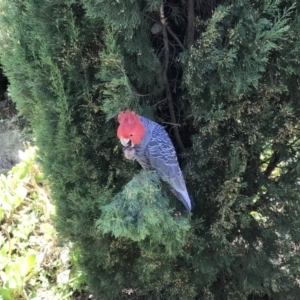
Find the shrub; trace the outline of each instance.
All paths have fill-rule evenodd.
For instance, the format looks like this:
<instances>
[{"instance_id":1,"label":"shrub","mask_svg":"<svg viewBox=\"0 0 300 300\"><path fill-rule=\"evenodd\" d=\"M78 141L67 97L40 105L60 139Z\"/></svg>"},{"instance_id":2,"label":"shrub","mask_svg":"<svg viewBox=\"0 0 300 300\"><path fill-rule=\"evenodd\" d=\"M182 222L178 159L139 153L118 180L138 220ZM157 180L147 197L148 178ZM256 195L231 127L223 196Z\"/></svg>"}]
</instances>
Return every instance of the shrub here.
<instances>
[{"instance_id":1,"label":"shrub","mask_svg":"<svg viewBox=\"0 0 300 300\"><path fill-rule=\"evenodd\" d=\"M170 1L104 1L100 0L56 1L2 0L0 7L1 42L0 51L4 69L10 80L12 96L20 111L31 120L44 170L50 184L57 211L56 226L62 237L72 242L80 255L79 261L87 276L87 281L91 289L112 299L120 299L127 289L152 299L244 299L262 296L270 297L296 287L299 276L299 76L299 60L300 46L298 37L300 26L298 1L261 1L239 0L174 2ZM176 203L153 173L137 172L138 166L123 159L120 145L116 137L116 114L126 107L165 125L176 146L189 190L195 201L195 208L191 217L184 214L178 220L174 215ZM154 34L153 25L162 29Z\"/></svg>"}]
</instances>

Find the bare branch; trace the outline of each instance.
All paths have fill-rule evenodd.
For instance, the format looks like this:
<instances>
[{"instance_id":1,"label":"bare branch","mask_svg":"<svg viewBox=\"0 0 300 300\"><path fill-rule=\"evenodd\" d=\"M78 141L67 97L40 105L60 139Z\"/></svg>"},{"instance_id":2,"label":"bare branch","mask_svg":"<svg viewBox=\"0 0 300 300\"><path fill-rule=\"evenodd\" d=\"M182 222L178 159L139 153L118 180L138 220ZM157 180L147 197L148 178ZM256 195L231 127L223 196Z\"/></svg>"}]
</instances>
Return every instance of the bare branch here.
<instances>
[{"instance_id":1,"label":"bare branch","mask_svg":"<svg viewBox=\"0 0 300 300\"><path fill-rule=\"evenodd\" d=\"M195 7L194 0L188 0L188 20L187 37L187 46L190 47L194 42L194 11Z\"/></svg>"},{"instance_id":2,"label":"bare branch","mask_svg":"<svg viewBox=\"0 0 300 300\"><path fill-rule=\"evenodd\" d=\"M280 155L278 150L275 150L272 155L270 160L269 164L264 172L264 174L268 177L269 177L276 167L280 160Z\"/></svg>"},{"instance_id":3,"label":"bare branch","mask_svg":"<svg viewBox=\"0 0 300 300\"><path fill-rule=\"evenodd\" d=\"M183 51L185 51L185 47L184 46L176 35L168 25L166 25L166 28L168 31L172 36L178 45L182 50Z\"/></svg>"},{"instance_id":4,"label":"bare branch","mask_svg":"<svg viewBox=\"0 0 300 300\"><path fill-rule=\"evenodd\" d=\"M184 51L186 50L184 46L177 36L167 24L166 23L166 27L168 31L172 36L180 48ZM155 22L156 24L157 22L157 20L156 20L144 13L141 14Z\"/></svg>"},{"instance_id":5,"label":"bare branch","mask_svg":"<svg viewBox=\"0 0 300 300\"><path fill-rule=\"evenodd\" d=\"M177 124L176 120L174 107L173 100L170 88L168 81L167 72L169 65L169 43L166 26L166 19L164 15L164 4L162 0L160 7L160 19L162 26L162 31L164 43L164 49L165 55L162 70L162 78L165 86L167 99L172 123ZM177 141L179 147L182 152L184 151L184 146L181 139L178 128L178 126L175 126L174 129L175 137Z\"/></svg>"},{"instance_id":6,"label":"bare branch","mask_svg":"<svg viewBox=\"0 0 300 300\"><path fill-rule=\"evenodd\" d=\"M154 107L168 100L166 97L165 99L163 99L159 101L153 105L151 106Z\"/></svg>"},{"instance_id":7,"label":"bare branch","mask_svg":"<svg viewBox=\"0 0 300 300\"><path fill-rule=\"evenodd\" d=\"M176 124L168 122L164 122L164 121L161 123L166 124L167 124L175 126L180 126L178 127L182 126L180 124Z\"/></svg>"}]
</instances>

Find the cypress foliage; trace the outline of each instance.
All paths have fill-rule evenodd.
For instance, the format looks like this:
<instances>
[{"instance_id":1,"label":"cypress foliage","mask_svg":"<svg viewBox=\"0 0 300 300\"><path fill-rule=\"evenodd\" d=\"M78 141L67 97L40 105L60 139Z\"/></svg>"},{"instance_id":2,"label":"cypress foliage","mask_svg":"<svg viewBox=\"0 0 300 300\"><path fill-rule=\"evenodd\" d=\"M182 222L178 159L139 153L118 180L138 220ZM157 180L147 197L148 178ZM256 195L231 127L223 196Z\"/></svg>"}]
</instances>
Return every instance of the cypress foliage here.
<instances>
[{"instance_id":1,"label":"cypress foliage","mask_svg":"<svg viewBox=\"0 0 300 300\"><path fill-rule=\"evenodd\" d=\"M293 297L300 273L299 256L300 225L299 212L299 127L300 23L300 5L297 0L259 1L242 0L198 1L119 0L114 2L99 0L1 0L0 5L0 52L1 62L10 82L12 96L20 111L31 121L42 162L50 183L57 210L56 226L63 238L73 242L91 289L109 299L120 299L127 288L149 299L223 299L277 299L282 295ZM155 173L140 171L136 163L125 161L116 134L116 116L119 111L128 108L165 125L177 148L188 188L195 202L194 214L175 217L174 212L181 207Z\"/></svg>"}]
</instances>

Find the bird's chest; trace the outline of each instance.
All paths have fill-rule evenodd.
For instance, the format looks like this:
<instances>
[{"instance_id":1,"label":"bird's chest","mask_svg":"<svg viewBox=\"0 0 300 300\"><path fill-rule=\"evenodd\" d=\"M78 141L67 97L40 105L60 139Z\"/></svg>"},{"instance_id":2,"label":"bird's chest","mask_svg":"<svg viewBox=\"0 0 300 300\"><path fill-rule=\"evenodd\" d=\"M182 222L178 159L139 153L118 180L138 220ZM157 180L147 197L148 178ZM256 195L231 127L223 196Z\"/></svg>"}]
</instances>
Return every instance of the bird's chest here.
<instances>
[{"instance_id":1,"label":"bird's chest","mask_svg":"<svg viewBox=\"0 0 300 300\"><path fill-rule=\"evenodd\" d=\"M146 155L146 148L137 146L135 148L135 158L142 167L142 168L146 170L150 170L153 168L151 168L149 160Z\"/></svg>"}]
</instances>

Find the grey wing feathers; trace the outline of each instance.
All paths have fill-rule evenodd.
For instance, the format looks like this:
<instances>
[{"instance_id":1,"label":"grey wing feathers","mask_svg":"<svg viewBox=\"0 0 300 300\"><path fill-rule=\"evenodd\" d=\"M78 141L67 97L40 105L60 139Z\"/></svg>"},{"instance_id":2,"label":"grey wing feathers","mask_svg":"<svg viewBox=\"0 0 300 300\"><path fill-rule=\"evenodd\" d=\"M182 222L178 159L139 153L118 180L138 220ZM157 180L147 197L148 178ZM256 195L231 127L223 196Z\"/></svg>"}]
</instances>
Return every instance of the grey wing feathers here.
<instances>
[{"instance_id":1,"label":"grey wing feathers","mask_svg":"<svg viewBox=\"0 0 300 300\"><path fill-rule=\"evenodd\" d=\"M169 137L162 127L152 132L152 136L147 145L146 151L146 155L152 168L156 170L161 177L168 183L175 194L184 205L189 212L191 209L191 203L182 174L181 170L179 166L175 150L173 145Z\"/></svg>"}]
</instances>

